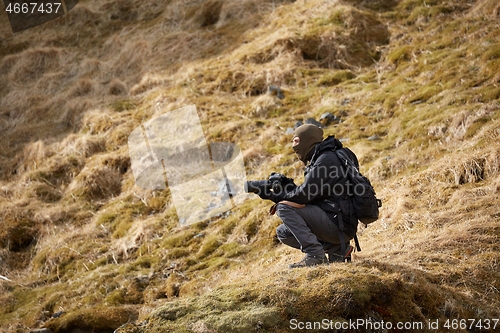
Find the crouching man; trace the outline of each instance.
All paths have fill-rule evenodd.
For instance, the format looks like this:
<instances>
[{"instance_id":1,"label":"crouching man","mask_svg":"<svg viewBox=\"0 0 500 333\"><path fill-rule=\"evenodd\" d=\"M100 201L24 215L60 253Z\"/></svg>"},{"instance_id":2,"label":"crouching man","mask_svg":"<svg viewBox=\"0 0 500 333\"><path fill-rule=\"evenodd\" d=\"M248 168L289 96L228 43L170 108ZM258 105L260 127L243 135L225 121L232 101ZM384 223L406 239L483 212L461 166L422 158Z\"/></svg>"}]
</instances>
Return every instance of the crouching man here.
<instances>
[{"instance_id":1,"label":"crouching man","mask_svg":"<svg viewBox=\"0 0 500 333\"><path fill-rule=\"evenodd\" d=\"M299 185L285 186L283 191L271 190L269 186L262 184L256 193L263 199L269 199L276 203L273 208L283 223L277 229L277 237L284 244L299 249L305 253L305 257L299 262L291 264L289 268L296 268L328 263L349 261L353 248L349 241L355 237L358 221L350 212L352 208L348 196L350 187L344 167L334 150L342 148L342 143L332 135L323 140L323 129L311 124L299 126L295 131L293 137L293 149L298 157L305 165L305 178L303 183ZM349 150L345 149L357 166L357 157Z\"/></svg>"}]
</instances>

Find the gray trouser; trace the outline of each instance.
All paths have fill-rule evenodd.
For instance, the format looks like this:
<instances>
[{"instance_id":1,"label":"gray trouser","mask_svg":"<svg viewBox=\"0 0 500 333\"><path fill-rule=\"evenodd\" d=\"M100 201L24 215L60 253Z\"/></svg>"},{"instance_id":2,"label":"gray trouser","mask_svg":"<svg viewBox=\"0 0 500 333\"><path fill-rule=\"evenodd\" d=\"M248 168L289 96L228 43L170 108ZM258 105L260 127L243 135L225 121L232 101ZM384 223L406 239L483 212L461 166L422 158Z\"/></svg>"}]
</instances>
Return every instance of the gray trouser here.
<instances>
[{"instance_id":1,"label":"gray trouser","mask_svg":"<svg viewBox=\"0 0 500 333\"><path fill-rule=\"evenodd\" d=\"M278 204L276 212L284 223L278 227L276 231L278 239L284 244L299 249L307 254L317 256L323 256L325 252L341 254L341 242L339 238L339 230L336 224L333 223L325 212L319 207L315 205L307 205L303 208L297 208L282 204ZM347 243L351 238L344 234L344 239Z\"/></svg>"}]
</instances>

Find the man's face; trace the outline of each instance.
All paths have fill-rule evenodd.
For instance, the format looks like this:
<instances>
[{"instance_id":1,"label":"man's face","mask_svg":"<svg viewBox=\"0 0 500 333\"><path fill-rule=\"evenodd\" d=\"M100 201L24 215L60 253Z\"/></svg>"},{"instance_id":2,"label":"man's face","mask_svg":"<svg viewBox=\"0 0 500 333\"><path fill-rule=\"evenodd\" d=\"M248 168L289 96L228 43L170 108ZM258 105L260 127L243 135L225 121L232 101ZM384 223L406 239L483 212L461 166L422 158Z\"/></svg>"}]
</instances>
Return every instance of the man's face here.
<instances>
[{"instance_id":1,"label":"man's face","mask_svg":"<svg viewBox=\"0 0 500 333\"><path fill-rule=\"evenodd\" d=\"M292 141L292 148L297 155L298 157L298 146L300 142L300 138L298 137L294 137Z\"/></svg>"},{"instance_id":2,"label":"man's face","mask_svg":"<svg viewBox=\"0 0 500 333\"><path fill-rule=\"evenodd\" d=\"M309 124L298 126L294 132L292 142L292 147L298 158L306 164L308 155L311 154L312 150L316 144L322 141L323 134L323 130L315 125Z\"/></svg>"}]
</instances>

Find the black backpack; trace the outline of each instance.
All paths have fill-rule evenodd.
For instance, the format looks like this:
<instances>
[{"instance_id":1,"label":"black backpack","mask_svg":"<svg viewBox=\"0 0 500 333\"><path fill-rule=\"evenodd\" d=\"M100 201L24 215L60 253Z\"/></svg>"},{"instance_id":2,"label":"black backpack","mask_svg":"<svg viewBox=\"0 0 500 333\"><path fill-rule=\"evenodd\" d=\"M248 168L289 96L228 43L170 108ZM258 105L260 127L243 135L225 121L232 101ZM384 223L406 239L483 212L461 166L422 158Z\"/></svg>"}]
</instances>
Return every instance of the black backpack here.
<instances>
[{"instance_id":1,"label":"black backpack","mask_svg":"<svg viewBox=\"0 0 500 333\"><path fill-rule=\"evenodd\" d=\"M345 173L351 186L352 193L346 198L351 204L349 210L358 220L366 225L372 223L378 219L379 215L379 209L382 205L381 200L376 198L376 195L374 189L369 180L359 172L357 160L355 155L349 148L341 148L334 150L337 156L345 167ZM341 245L341 249L344 254L346 252L343 231L340 234ZM356 233L354 239L357 250L361 252L361 250ZM339 227L341 232L344 228L341 215L339 215ZM346 260L350 261L350 257Z\"/></svg>"},{"instance_id":2,"label":"black backpack","mask_svg":"<svg viewBox=\"0 0 500 333\"><path fill-rule=\"evenodd\" d=\"M368 178L362 175L359 171L357 166L349 155L355 156L354 153L347 148L343 148L334 150L337 156L345 167L346 175L352 186L351 189L350 197L352 204L354 214L358 220L366 225L375 222L379 216L379 209L382 205L381 200L376 198L376 193Z\"/></svg>"}]
</instances>

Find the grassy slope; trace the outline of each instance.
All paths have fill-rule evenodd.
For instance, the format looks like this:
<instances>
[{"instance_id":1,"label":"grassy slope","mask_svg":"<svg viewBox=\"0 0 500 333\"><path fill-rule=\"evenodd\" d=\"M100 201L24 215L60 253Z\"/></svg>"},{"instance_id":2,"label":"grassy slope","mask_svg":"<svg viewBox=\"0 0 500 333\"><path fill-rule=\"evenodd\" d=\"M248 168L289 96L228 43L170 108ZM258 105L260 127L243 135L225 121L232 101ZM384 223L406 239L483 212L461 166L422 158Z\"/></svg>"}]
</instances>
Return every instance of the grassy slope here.
<instances>
[{"instance_id":1,"label":"grassy slope","mask_svg":"<svg viewBox=\"0 0 500 333\"><path fill-rule=\"evenodd\" d=\"M0 275L7 276L14 282L0 282L0 328L14 332L45 325L57 332L69 332L76 327L108 332L129 321L138 321L123 327L120 332L164 332L168 328L181 332L287 332L290 318L302 320L367 318L389 321L498 317L500 305L498 262L500 167L500 90L499 5L494 1L378 1L274 1L257 0L189 2L157 0L145 6L134 1L82 2L65 18L12 36L2 17L0 73L1 177ZM273 235L279 220L266 214L269 204L256 199L246 202L226 218L179 228L167 191L145 191L134 187L126 143L131 130L160 111L196 103L208 140L237 142L243 149L249 178L259 179L278 169L293 176L301 171L290 151L285 129L308 117L318 118L325 111L344 115L342 124L329 126L324 132L344 138L361 159L363 172L369 176L385 203L380 221L359 233L363 251L355 254L354 263L290 271L285 266L301 254L278 245ZM286 92L285 100L266 95L268 85L280 85ZM49 318L60 310L66 312L60 318ZM366 140L376 133L380 141Z\"/></svg>"}]
</instances>

